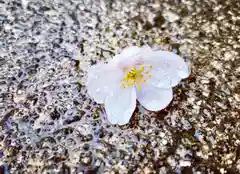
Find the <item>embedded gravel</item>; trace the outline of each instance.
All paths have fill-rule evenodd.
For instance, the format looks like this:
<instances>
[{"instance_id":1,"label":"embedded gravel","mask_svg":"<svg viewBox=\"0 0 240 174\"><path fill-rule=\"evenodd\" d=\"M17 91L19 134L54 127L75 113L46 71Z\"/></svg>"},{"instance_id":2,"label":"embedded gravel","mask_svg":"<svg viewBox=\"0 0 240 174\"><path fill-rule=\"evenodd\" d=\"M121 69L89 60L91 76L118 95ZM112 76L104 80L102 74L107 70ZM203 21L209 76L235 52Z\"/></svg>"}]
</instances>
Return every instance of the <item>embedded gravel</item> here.
<instances>
[{"instance_id":1,"label":"embedded gravel","mask_svg":"<svg viewBox=\"0 0 240 174\"><path fill-rule=\"evenodd\" d=\"M174 173L197 174L240 173L240 57L240 26L240 1L234 0L82 0L0 0L0 166L0 173L4 171L13 174L79 174L83 173L112 174L116 173L123 174L169 174ZM171 104L165 109L155 113L147 111L138 105L130 124L123 126L111 125L106 119L103 106L97 104L87 95L84 83L86 75L86 68L96 63L100 60L109 60L124 47L134 45L141 46L147 44L157 49L170 50L182 56L191 66L191 75L174 88L174 98Z\"/></svg>"}]
</instances>

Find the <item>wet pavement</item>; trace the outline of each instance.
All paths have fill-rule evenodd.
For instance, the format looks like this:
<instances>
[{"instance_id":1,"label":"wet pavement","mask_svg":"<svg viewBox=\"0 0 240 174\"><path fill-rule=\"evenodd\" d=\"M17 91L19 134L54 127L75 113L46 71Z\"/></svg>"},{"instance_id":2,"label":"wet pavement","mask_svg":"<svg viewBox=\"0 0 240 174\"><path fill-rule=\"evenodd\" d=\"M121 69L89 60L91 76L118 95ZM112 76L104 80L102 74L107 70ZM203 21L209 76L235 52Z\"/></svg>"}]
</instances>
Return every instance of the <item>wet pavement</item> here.
<instances>
[{"instance_id":1,"label":"wet pavement","mask_svg":"<svg viewBox=\"0 0 240 174\"><path fill-rule=\"evenodd\" d=\"M240 173L240 75L240 41L240 2L236 0L158 0L121 0L117 1L107 0L52 0L16 0L6 1L0 0L0 166L10 173L48 173L52 174L69 173L117 173L121 174L134 173L158 173L162 174L179 173L191 174ZM105 117L103 106L98 105L88 97L84 84L86 73L86 68L101 60L108 60L126 46L135 45L139 46L147 44L157 49L170 50L182 56L191 66L191 75L174 88L174 101L165 109L155 113L149 112L138 106L131 123L121 127L109 124Z\"/></svg>"}]
</instances>

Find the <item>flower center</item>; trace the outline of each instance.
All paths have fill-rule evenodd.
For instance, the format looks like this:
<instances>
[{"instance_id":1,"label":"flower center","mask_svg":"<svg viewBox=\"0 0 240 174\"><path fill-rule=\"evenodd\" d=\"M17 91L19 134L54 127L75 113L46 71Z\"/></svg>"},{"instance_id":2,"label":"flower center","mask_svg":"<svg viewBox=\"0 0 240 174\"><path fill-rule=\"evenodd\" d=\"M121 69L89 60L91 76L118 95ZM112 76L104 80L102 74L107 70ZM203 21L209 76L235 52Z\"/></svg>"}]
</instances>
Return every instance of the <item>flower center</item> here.
<instances>
[{"instance_id":1,"label":"flower center","mask_svg":"<svg viewBox=\"0 0 240 174\"><path fill-rule=\"evenodd\" d=\"M141 90L142 89L140 85L141 83L145 83L147 80L147 79L151 78L151 75L148 70L151 69L152 69L152 65L139 65L134 68L129 69L129 68L123 70L127 73L126 74L122 81L122 88L130 87L134 85L136 85L139 90Z\"/></svg>"}]
</instances>

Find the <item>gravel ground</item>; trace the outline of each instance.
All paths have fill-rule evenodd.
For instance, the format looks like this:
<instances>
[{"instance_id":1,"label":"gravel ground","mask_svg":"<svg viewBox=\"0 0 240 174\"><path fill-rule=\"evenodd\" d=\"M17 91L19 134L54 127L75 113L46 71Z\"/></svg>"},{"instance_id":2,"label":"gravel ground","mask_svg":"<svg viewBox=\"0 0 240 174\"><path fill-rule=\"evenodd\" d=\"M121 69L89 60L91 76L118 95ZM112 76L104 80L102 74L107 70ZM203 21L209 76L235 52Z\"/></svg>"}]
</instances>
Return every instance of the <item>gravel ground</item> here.
<instances>
[{"instance_id":1,"label":"gravel ground","mask_svg":"<svg viewBox=\"0 0 240 174\"><path fill-rule=\"evenodd\" d=\"M174 173L191 174L240 173L240 68L240 28L240 2L236 0L88 0L0 0L0 166L0 173L4 171L13 174L79 174L83 173L88 174L128 174L169 174ZM86 92L84 81L86 74L85 69L100 60L108 60L126 46L135 45L139 46L147 44L158 49L171 50L182 56L191 66L192 75L174 88L174 101L165 109L156 113L148 112L138 105L130 124L121 127L109 124L105 117L103 106L98 105L90 99Z\"/></svg>"}]
</instances>

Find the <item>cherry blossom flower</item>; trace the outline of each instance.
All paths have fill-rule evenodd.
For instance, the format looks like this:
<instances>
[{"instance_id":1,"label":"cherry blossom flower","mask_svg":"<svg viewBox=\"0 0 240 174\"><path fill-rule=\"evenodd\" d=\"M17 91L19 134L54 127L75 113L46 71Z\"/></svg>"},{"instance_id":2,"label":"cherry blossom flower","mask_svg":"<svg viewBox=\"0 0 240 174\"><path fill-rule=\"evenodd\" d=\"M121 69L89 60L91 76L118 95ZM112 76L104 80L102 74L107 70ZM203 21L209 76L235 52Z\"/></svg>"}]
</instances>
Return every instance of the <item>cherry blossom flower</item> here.
<instances>
[{"instance_id":1,"label":"cherry blossom flower","mask_svg":"<svg viewBox=\"0 0 240 174\"><path fill-rule=\"evenodd\" d=\"M136 98L142 106L151 111L156 111L166 108L171 101L173 97L172 87L176 86L184 78L188 77L190 72L187 63L179 56L171 52L165 51L154 51L148 46L141 47L134 46L123 49L122 53L117 55L106 64L104 62L100 62L88 69L88 73L86 85L90 96L99 104L104 104L108 120L113 124L117 124L122 125L128 123L136 106Z\"/></svg>"}]
</instances>

